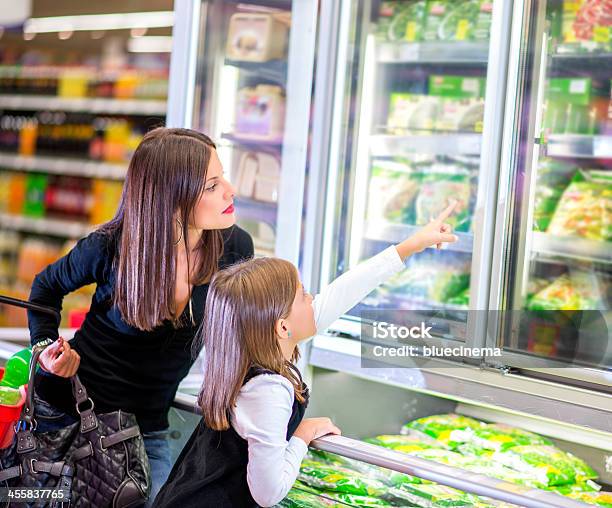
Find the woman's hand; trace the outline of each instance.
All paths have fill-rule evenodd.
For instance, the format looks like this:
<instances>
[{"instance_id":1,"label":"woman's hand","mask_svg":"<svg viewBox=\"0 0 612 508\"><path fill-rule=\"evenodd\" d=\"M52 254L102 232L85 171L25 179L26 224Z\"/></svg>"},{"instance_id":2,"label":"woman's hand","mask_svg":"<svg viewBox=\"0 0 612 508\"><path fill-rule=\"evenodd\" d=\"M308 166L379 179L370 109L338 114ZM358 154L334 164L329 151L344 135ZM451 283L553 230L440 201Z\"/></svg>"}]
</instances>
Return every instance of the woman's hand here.
<instances>
[{"instance_id":1,"label":"woman's hand","mask_svg":"<svg viewBox=\"0 0 612 508\"><path fill-rule=\"evenodd\" d=\"M341 433L340 429L334 425L330 418L324 417L320 417L316 418L309 418L303 419L294 433L293 436L299 438L309 445L311 441L325 435L330 434L340 435Z\"/></svg>"},{"instance_id":2,"label":"woman's hand","mask_svg":"<svg viewBox=\"0 0 612 508\"><path fill-rule=\"evenodd\" d=\"M67 341L60 337L60 338L46 348L41 354L38 361L42 368L46 371L61 377L70 377L77 373L80 362L80 357L78 353L72 349Z\"/></svg>"},{"instance_id":3,"label":"woman's hand","mask_svg":"<svg viewBox=\"0 0 612 508\"><path fill-rule=\"evenodd\" d=\"M457 236L452 233L452 227L447 223L445 223L446 219L452 214L458 202L454 201L434 219L424 226L419 231L395 246L402 260L411 255L422 251L426 248L435 245L438 249L442 248L442 243L453 243L457 241Z\"/></svg>"}]
</instances>

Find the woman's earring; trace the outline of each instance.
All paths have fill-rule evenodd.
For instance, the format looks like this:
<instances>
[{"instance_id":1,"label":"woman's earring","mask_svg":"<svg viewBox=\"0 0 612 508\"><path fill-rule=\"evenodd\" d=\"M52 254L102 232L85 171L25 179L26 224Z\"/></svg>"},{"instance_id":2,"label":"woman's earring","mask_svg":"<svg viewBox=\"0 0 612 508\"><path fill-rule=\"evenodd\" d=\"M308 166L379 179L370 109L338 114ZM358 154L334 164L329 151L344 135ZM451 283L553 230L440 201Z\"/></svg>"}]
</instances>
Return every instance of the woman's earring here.
<instances>
[{"instance_id":1,"label":"woman's earring","mask_svg":"<svg viewBox=\"0 0 612 508\"><path fill-rule=\"evenodd\" d=\"M288 338L292 337L291 336L291 332L289 330L287 333Z\"/></svg>"},{"instance_id":2,"label":"woman's earring","mask_svg":"<svg viewBox=\"0 0 612 508\"><path fill-rule=\"evenodd\" d=\"M174 244L174 245L178 245L182 239L183 233L183 226L181 221L177 218L175 219L178 224L180 233L180 235L178 239Z\"/></svg>"}]
</instances>

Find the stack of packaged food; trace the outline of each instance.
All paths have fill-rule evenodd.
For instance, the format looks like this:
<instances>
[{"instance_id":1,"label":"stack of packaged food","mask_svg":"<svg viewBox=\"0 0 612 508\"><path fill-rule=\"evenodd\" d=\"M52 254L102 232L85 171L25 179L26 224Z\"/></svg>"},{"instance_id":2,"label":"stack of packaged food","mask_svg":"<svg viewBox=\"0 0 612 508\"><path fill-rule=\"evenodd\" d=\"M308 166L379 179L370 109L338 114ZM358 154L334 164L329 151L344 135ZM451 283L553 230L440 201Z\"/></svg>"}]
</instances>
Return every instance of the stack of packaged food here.
<instances>
[{"instance_id":1,"label":"stack of packaged food","mask_svg":"<svg viewBox=\"0 0 612 508\"><path fill-rule=\"evenodd\" d=\"M596 483L597 473L581 459L556 447L548 438L522 429L503 424L491 424L457 414L444 414L419 418L404 425L399 435L381 435L364 440L379 446L520 485L547 490L597 506L612 507L612 493L601 491L601 487ZM458 507L509 507L513 505L468 493L406 474L395 472L326 452L311 450L302 464L298 480L289 495L279 506L287 508L306 508L318 506L365 506L369 507L392 506L415 506L427 508Z\"/></svg>"}]
</instances>

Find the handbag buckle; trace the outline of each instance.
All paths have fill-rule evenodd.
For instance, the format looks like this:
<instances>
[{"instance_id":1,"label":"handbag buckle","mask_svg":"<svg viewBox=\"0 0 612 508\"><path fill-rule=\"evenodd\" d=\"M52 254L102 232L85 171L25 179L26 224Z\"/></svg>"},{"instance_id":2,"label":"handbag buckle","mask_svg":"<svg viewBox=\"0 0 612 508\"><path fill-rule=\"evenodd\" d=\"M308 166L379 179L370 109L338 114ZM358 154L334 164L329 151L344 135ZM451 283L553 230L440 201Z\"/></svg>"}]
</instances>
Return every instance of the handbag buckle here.
<instances>
[{"instance_id":1,"label":"handbag buckle","mask_svg":"<svg viewBox=\"0 0 612 508\"><path fill-rule=\"evenodd\" d=\"M79 404L76 405L76 410L79 415L86 411L93 411L93 410L95 406L93 401L89 396L86 401L83 402L89 402L91 406L90 408L81 410L79 406L81 405Z\"/></svg>"},{"instance_id":2,"label":"handbag buckle","mask_svg":"<svg viewBox=\"0 0 612 508\"><path fill-rule=\"evenodd\" d=\"M100 449L105 452L107 451L107 449L103 444L103 439L104 439L107 437L103 435L100 435L99 440Z\"/></svg>"},{"instance_id":3,"label":"handbag buckle","mask_svg":"<svg viewBox=\"0 0 612 508\"><path fill-rule=\"evenodd\" d=\"M37 459L32 458L29 462L30 462L30 471L35 474L39 472L34 467L35 462L37 462Z\"/></svg>"}]
</instances>

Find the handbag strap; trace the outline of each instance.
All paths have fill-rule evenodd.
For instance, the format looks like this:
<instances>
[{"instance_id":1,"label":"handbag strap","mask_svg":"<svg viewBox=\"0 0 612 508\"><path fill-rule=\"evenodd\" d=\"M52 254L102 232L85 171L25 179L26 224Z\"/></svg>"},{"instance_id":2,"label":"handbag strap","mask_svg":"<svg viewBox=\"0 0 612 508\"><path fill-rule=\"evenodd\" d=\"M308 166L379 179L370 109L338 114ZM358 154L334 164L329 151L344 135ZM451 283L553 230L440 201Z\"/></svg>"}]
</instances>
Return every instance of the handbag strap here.
<instances>
[{"instance_id":1,"label":"handbag strap","mask_svg":"<svg viewBox=\"0 0 612 508\"><path fill-rule=\"evenodd\" d=\"M86 433L98 428L98 421L94 409L95 406L93 400L88 396L87 392L78 375L76 373L71 379L73 395L76 401L76 410L80 417L80 433ZM90 407L81 410L81 405L88 402Z\"/></svg>"}]
</instances>

